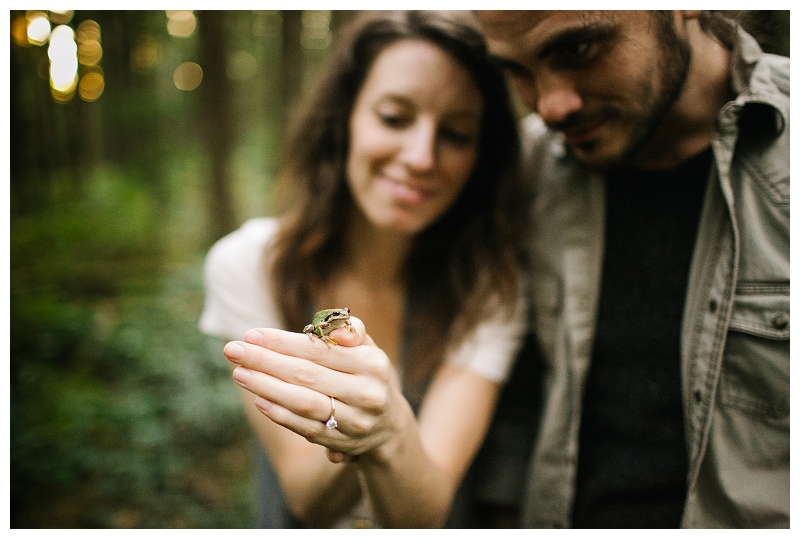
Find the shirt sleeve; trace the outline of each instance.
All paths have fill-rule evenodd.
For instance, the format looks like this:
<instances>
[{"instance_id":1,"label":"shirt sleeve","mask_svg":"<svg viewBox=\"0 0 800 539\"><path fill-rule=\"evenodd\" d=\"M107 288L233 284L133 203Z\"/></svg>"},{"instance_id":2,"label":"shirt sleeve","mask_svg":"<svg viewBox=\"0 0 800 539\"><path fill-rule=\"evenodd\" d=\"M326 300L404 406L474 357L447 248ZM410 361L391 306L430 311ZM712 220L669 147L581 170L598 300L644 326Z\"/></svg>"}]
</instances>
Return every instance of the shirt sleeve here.
<instances>
[{"instance_id":1,"label":"shirt sleeve","mask_svg":"<svg viewBox=\"0 0 800 539\"><path fill-rule=\"evenodd\" d=\"M242 339L247 330L257 327L281 327L282 323L277 306L273 300L265 262L265 252L277 232L277 222L273 219L264 218L249 220L239 229L219 240L207 254L204 267L204 279L205 293L204 308L199 324L200 329L205 333L225 339Z\"/></svg>"},{"instance_id":2,"label":"shirt sleeve","mask_svg":"<svg viewBox=\"0 0 800 539\"><path fill-rule=\"evenodd\" d=\"M520 293L511 317L498 316L481 323L470 336L465 339L456 347L448 351L446 362L453 365L464 367L493 382L503 383L507 380L517 354L522 345L527 329L527 309L528 303L524 294Z\"/></svg>"}]
</instances>

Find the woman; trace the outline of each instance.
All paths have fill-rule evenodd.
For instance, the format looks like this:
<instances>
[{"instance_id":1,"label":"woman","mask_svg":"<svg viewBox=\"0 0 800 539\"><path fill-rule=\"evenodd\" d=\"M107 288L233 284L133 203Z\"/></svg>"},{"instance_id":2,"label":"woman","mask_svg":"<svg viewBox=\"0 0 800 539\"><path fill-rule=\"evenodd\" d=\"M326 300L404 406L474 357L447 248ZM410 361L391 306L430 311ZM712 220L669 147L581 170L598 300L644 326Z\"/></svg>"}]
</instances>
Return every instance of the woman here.
<instances>
[{"instance_id":1,"label":"woman","mask_svg":"<svg viewBox=\"0 0 800 539\"><path fill-rule=\"evenodd\" d=\"M378 525L389 527L441 526L445 521L457 489L486 432L497 397L522 338L525 314L520 267L525 201L516 171L517 153L516 123L502 76L489 59L481 36L465 13L383 12L358 19L342 39L309 103L303 107L289 143L277 193L284 197L277 219L255 219L221 241L209 253L206 268L207 301L201 325L206 332L234 340L223 351L236 366L233 379L244 389L246 410L276 472L291 513L306 526L341 525L340 517L367 512ZM299 334L319 309L350 308L353 331L339 328L329 333L339 347L312 336L318 326ZM348 313L337 312L334 319L343 323Z\"/></svg>"}]
</instances>

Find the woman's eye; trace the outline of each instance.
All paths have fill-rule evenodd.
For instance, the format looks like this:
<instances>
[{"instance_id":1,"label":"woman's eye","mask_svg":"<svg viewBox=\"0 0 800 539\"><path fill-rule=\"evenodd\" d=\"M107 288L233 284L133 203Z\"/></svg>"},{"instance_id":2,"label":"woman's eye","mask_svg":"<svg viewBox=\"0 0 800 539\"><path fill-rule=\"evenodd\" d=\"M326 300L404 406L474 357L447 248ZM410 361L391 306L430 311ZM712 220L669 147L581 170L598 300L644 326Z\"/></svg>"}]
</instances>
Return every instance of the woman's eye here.
<instances>
[{"instance_id":1,"label":"woman's eye","mask_svg":"<svg viewBox=\"0 0 800 539\"><path fill-rule=\"evenodd\" d=\"M446 141L458 146L465 146L471 144L475 138L473 134L453 129L442 129L440 133L442 138Z\"/></svg>"},{"instance_id":2,"label":"woman's eye","mask_svg":"<svg viewBox=\"0 0 800 539\"><path fill-rule=\"evenodd\" d=\"M382 123L387 126L393 128L399 128L404 126L408 123L408 119L402 115L389 113L379 113L378 115Z\"/></svg>"}]
</instances>

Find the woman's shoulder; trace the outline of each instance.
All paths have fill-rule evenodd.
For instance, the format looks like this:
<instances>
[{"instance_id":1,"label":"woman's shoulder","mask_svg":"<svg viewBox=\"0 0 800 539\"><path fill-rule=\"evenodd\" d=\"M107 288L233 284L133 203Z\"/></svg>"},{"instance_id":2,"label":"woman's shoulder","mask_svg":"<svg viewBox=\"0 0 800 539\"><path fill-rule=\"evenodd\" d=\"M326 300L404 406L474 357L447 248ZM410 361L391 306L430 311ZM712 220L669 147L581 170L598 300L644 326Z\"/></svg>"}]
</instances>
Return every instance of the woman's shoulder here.
<instances>
[{"instance_id":1,"label":"woman's shoulder","mask_svg":"<svg viewBox=\"0 0 800 539\"><path fill-rule=\"evenodd\" d=\"M465 367L491 381L503 383L507 380L517 354L522 345L527 329L527 318L528 304L524 284L520 282L518 294L514 302L505 306L500 298L493 298L496 307L491 314L478 323L470 334L448 348L447 359L448 363Z\"/></svg>"},{"instance_id":2,"label":"woman's shoulder","mask_svg":"<svg viewBox=\"0 0 800 539\"><path fill-rule=\"evenodd\" d=\"M217 241L207 254L204 267L204 282L206 294L205 306L200 325L205 332L229 338L240 338L247 329L254 327L279 327L280 319L276 305L272 297L269 273L266 269L270 245L279 230L277 219L269 218L250 219L238 229Z\"/></svg>"},{"instance_id":3,"label":"woman's shoulder","mask_svg":"<svg viewBox=\"0 0 800 539\"><path fill-rule=\"evenodd\" d=\"M260 279L266 274L263 270L265 261L266 251L278 232L278 220L274 218L255 218L247 221L238 229L218 240L211 248L206 256L205 265L205 272L208 280L220 282Z\"/></svg>"},{"instance_id":4,"label":"woman's shoulder","mask_svg":"<svg viewBox=\"0 0 800 539\"><path fill-rule=\"evenodd\" d=\"M232 264L240 265L248 261L252 261L256 258L260 259L264 251L277 234L278 228L278 220L274 218L255 218L247 221L238 229L228 234L217 241L208 252L207 263L216 263L225 265Z\"/></svg>"},{"instance_id":5,"label":"woman's shoulder","mask_svg":"<svg viewBox=\"0 0 800 539\"><path fill-rule=\"evenodd\" d=\"M249 250L260 245L264 246L276 236L279 227L277 218L263 217L250 219L243 223L240 228L228 234L217 241L210 251L230 251Z\"/></svg>"}]
</instances>

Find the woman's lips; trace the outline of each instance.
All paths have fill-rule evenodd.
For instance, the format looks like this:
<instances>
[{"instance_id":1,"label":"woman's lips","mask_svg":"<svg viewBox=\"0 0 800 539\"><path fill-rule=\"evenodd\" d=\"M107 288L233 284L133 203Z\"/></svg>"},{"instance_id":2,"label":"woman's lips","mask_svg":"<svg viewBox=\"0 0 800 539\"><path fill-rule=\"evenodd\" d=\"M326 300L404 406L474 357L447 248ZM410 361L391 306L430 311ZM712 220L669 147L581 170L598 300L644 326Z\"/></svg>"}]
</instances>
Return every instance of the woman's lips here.
<instances>
[{"instance_id":1,"label":"woman's lips","mask_svg":"<svg viewBox=\"0 0 800 539\"><path fill-rule=\"evenodd\" d=\"M423 202L432 196L432 190L424 187L412 185L406 182L390 179L384 179L383 182L389 192L397 201L408 204L418 204Z\"/></svg>"}]
</instances>

